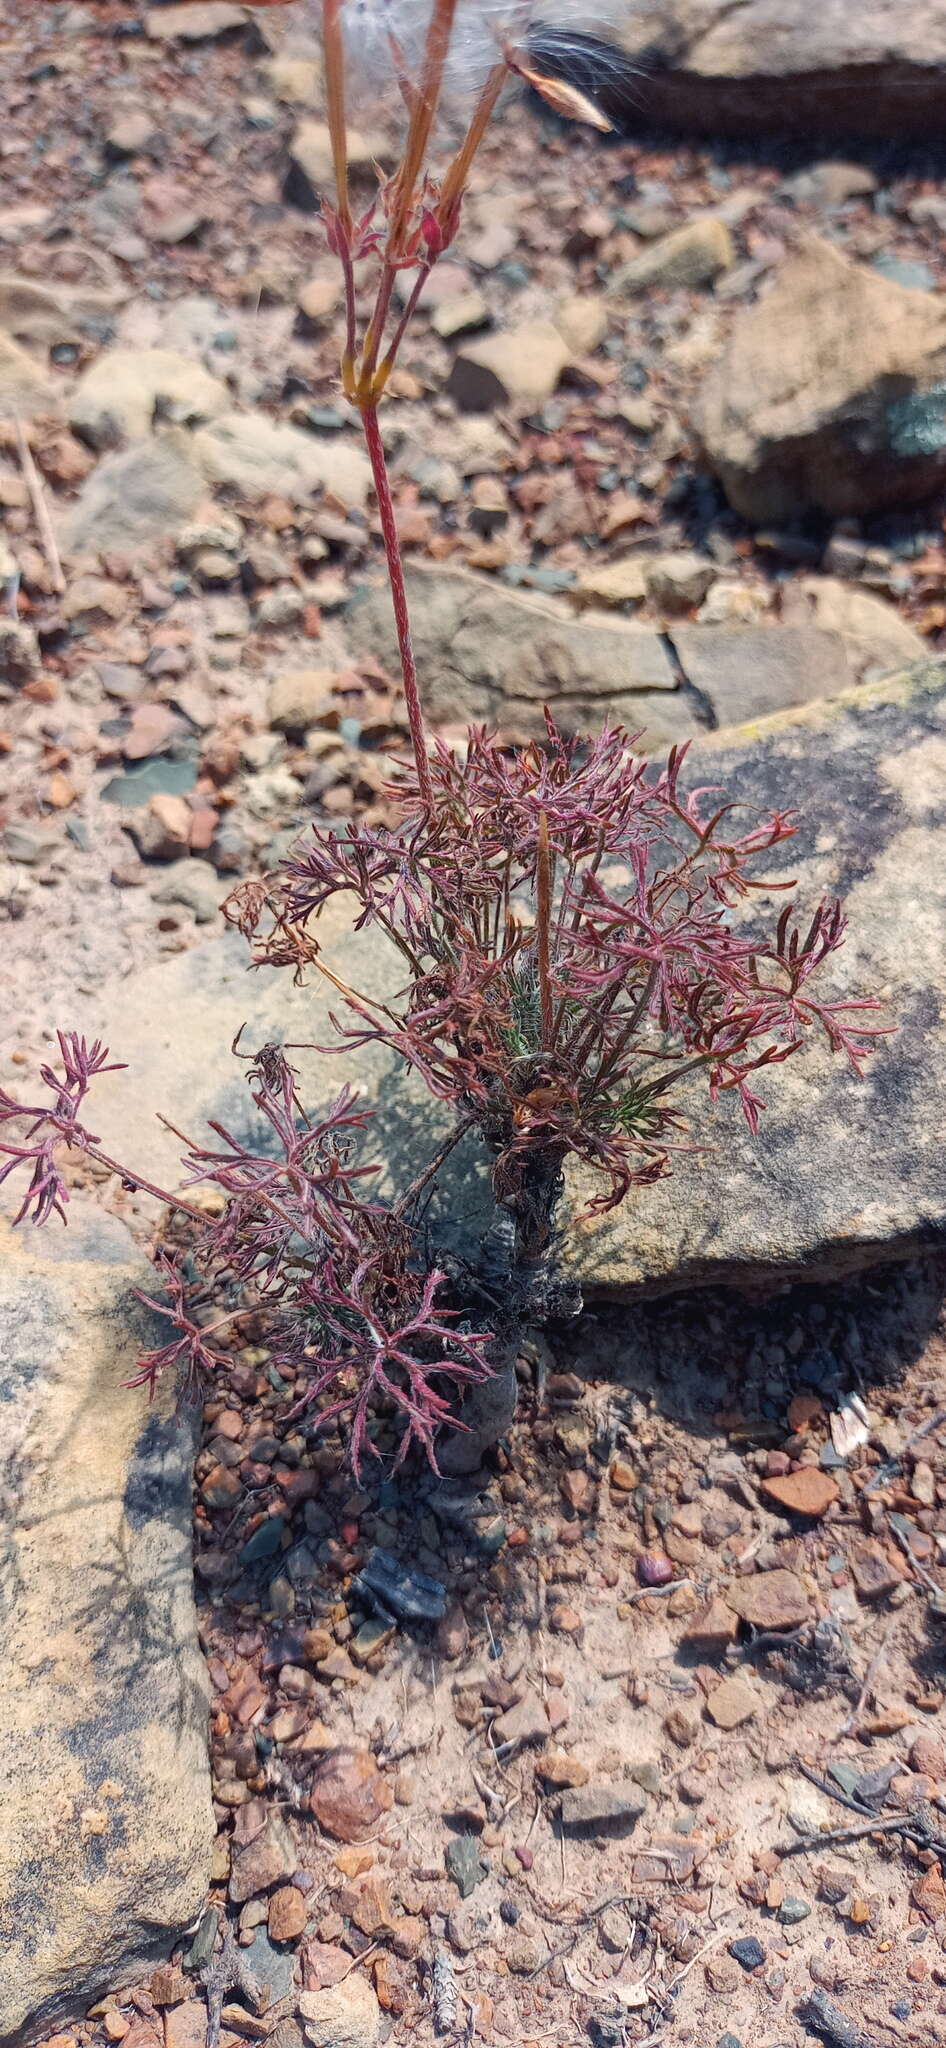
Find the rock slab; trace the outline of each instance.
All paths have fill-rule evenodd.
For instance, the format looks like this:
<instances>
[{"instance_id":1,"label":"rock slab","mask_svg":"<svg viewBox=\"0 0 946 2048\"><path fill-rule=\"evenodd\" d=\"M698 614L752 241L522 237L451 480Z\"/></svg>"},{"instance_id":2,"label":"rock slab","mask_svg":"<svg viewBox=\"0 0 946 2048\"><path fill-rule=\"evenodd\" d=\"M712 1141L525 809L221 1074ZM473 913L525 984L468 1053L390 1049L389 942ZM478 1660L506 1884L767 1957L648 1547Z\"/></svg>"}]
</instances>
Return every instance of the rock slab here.
<instances>
[{"instance_id":1,"label":"rock slab","mask_svg":"<svg viewBox=\"0 0 946 2048\"><path fill-rule=\"evenodd\" d=\"M711 134L767 134L790 131L828 136L874 135L887 139L926 138L941 125L946 109L946 5L943 0L882 0L824 0L816 9L804 0L660 0L637 0L623 12L614 34L638 71L621 77L607 67L601 97L608 112L625 131L649 124Z\"/></svg>"},{"instance_id":2,"label":"rock slab","mask_svg":"<svg viewBox=\"0 0 946 2048\"><path fill-rule=\"evenodd\" d=\"M879 994L897 1035L883 1041L860 1081L815 1041L764 1077L765 1116L755 1139L730 1101L709 1112L705 1093L694 1089L688 1105L693 1130L713 1149L677 1156L673 1175L604 1218L577 1217L569 1253L588 1293L620 1298L692 1284L838 1272L916 1253L946 1238L946 1103L939 1083L946 1007L946 806L946 662L928 662L897 676L697 742L687 761L692 783L718 785L757 810L789 809L799 814L797 836L768 857L765 871L776 881L795 876L802 919L826 895L841 894L849 917L849 938L823 978L824 994L839 999ZM248 973L240 941L231 934L114 987L78 1022L130 1063L130 1072L104 1076L95 1094L95 1125L112 1149L125 1149L130 1124L140 1131L135 1164L152 1178L175 1173L178 1147L161 1125L141 1121L142 1075L150 1106L191 1130L207 1115L248 1129L246 1090L227 1050L242 1020L247 1048L278 1038L325 1045L332 1002L316 987L300 990L272 969ZM406 1186L437 1141L445 1130L444 1115L413 1078L392 1071L369 1046L354 1061L308 1050L292 1054L307 1105L327 1104L347 1078L364 1090L380 1117L370 1155L384 1159L388 1185ZM397 963L375 937L352 931L352 907L339 898L322 919L323 959L349 983L377 1001L401 985ZM466 1247L485 1217L481 1160L472 1145L458 1148L442 1214L463 1214ZM775 926L784 898L752 897L750 913ZM570 1191L578 1212L593 1189L576 1174Z\"/></svg>"},{"instance_id":3,"label":"rock slab","mask_svg":"<svg viewBox=\"0 0 946 2048\"><path fill-rule=\"evenodd\" d=\"M759 1091L767 1104L756 1139L727 1104L708 1112L703 1093L688 1099L691 1128L714 1149L677 1157L672 1178L634 1196L610 1217L579 1223L579 1263L588 1289L622 1297L641 1284L651 1289L767 1275L832 1274L916 1253L946 1239L946 1099L938 1082L946 1023L946 663L928 661L900 675L703 740L689 755L689 772L766 814L779 807L798 813L797 835L768 857L764 871L777 881L795 877L801 918L825 896L841 895L849 922L846 942L821 977L825 995L838 1000L877 995L896 1034L881 1041L861 1080L813 1039L790 1061L764 1075ZM773 926L784 898L757 897L750 915Z\"/></svg>"},{"instance_id":4,"label":"rock slab","mask_svg":"<svg viewBox=\"0 0 946 2048\"><path fill-rule=\"evenodd\" d=\"M562 601L513 590L463 570L416 568L407 577L415 648L430 714L445 722L488 720L515 742L544 736L544 704L567 732L592 733L606 716L643 735L642 749L654 753L679 740L698 737L701 723L728 726L849 689L868 663L862 633L848 633L848 612L835 606L829 625L823 628L813 603L811 621L733 626L669 623L664 633L658 623L615 618L585 604L591 595L606 603L610 592L632 598L651 589L648 557L605 565L576 590L583 616ZM389 591L378 584L356 599L348 620L349 641L359 654L372 654L396 675L398 658ZM894 660L891 636L875 634L881 669L903 668L906 647L913 657L925 647L894 614L901 652ZM891 609L876 605L883 624ZM678 674L691 690L677 688Z\"/></svg>"},{"instance_id":5,"label":"rock slab","mask_svg":"<svg viewBox=\"0 0 946 2048\"><path fill-rule=\"evenodd\" d=\"M146 1973L201 1910L207 1890L214 1833L207 1749L207 1682L196 1634L191 1582L190 1489L195 1430L172 1415L167 1402L120 1386L162 1325L133 1298L134 1286L153 1286L153 1275L120 1222L74 1200L67 1232L54 1222L44 1233L0 1221L0 1489L0 1630L5 1647L0 1673L0 1916L0 2040L9 2048L51 2036L105 1993Z\"/></svg>"},{"instance_id":6,"label":"rock slab","mask_svg":"<svg viewBox=\"0 0 946 2048\"><path fill-rule=\"evenodd\" d=\"M505 589L465 571L417 569L407 577L415 649L431 716L448 721L494 721L513 740L525 741L545 734L543 704L571 731L594 730L607 714L647 733L647 745L659 748L695 734L699 727L690 705L676 687L676 675L657 628L605 617L579 621L563 602ZM358 654L374 654L393 673L397 673L397 648L388 589L380 585L368 589L349 615L349 640Z\"/></svg>"}]
</instances>

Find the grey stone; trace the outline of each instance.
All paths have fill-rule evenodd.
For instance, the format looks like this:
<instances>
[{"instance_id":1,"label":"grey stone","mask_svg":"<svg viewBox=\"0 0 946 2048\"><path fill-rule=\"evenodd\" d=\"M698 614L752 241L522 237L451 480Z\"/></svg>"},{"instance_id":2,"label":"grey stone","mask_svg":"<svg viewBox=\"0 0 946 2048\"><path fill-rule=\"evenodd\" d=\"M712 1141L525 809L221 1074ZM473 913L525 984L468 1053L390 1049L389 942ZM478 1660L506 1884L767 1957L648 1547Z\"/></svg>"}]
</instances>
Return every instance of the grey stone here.
<instances>
[{"instance_id":1,"label":"grey stone","mask_svg":"<svg viewBox=\"0 0 946 2048\"><path fill-rule=\"evenodd\" d=\"M912 1255L946 1236L946 1150L937 1035L946 982L942 933L946 904L942 795L946 758L946 663L930 662L903 675L698 742L688 759L687 781L718 784L764 815L779 807L798 813L797 835L765 860L766 874L797 877L801 917L827 894L841 893L851 922L847 942L824 977L825 993L840 999L879 992L897 1035L881 1043L861 1082L815 1041L764 1077L765 1112L755 1139L730 1100L708 1114L705 1094L694 1086L686 1101L695 1129L717 1149L675 1157L673 1174L606 1217L579 1217L570 1236L570 1258L588 1293L617 1297L709 1281L831 1273ZM226 1054L240 1022L248 1048L276 1038L324 1045L332 1035L326 1018L338 999L319 985L295 990L287 973L249 969L240 937L230 934L109 988L75 1020L79 1028L105 1039L130 1071L102 1077L95 1094L96 1125L107 1148L125 1154L129 1128L136 1131L135 1162L148 1177L176 1184L178 1141L143 1113L143 1075L149 1104L191 1131L209 1115L248 1135L257 1126L241 1076ZM385 1160L381 1185L404 1188L447 1128L417 1079L395 1070L368 1044L352 1069L341 1057L309 1050L292 1053L307 1106L332 1101L345 1078L354 1078L380 1119L370 1155ZM352 930L353 908L340 897L321 916L325 962L371 999L384 1001L403 980L396 958L378 939ZM444 1218L461 1212L466 1239L485 1223L480 1155L469 1140L445 1179ZM571 1181L573 1199L583 1202L593 1190L579 1173ZM783 901L775 896L765 909L773 924Z\"/></svg>"},{"instance_id":2,"label":"grey stone","mask_svg":"<svg viewBox=\"0 0 946 2048\"><path fill-rule=\"evenodd\" d=\"M304 53L298 50L278 50L264 63L263 70L269 87L277 102L284 105L302 105L317 106L321 102L323 89L323 69L320 49L317 43L307 41Z\"/></svg>"},{"instance_id":3,"label":"grey stone","mask_svg":"<svg viewBox=\"0 0 946 2048\"><path fill-rule=\"evenodd\" d=\"M0 617L0 681L17 687L29 682L38 672L41 664L39 644L35 631L27 622L8 617Z\"/></svg>"},{"instance_id":4,"label":"grey stone","mask_svg":"<svg viewBox=\"0 0 946 2048\"><path fill-rule=\"evenodd\" d=\"M138 155L157 139L154 118L143 108L127 108L119 114L109 127L105 139L105 154L107 158L117 161Z\"/></svg>"},{"instance_id":5,"label":"grey stone","mask_svg":"<svg viewBox=\"0 0 946 2048\"><path fill-rule=\"evenodd\" d=\"M589 1785L568 1790L562 1794L559 1808L562 1827L567 1833L591 1836L598 1839L606 1839L630 1832L646 1809L647 1801L639 1792L622 1791L616 1788Z\"/></svg>"},{"instance_id":6,"label":"grey stone","mask_svg":"<svg viewBox=\"0 0 946 2048\"><path fill-rule=\"evenodd\" d=\"M805 1901L797 1897L787 1897L777 1911L777 1919L780 1925L787 1926L794 1926L799 1924L811 1915L811 1906Z\"/></svg>"},{"instance_id":7,"label":"grey stone","mask_svg":"<svg viewBox=\"0 0 946 2048\"><path fill-rule=\"evenodd\" d=\"M151 6L145 14L145 31L150 39L164 42L178 40L191 42L214 39L222 35L245 27L247 19L245 7L230 0L179 0L179 4Z\"/></svg>"},{"instance_id":8,"label":"grey stone","mask_svg":"<svg viewBox=\"0 0 946 2048\"><path fill-rule=\"evenodd\" d=\"M548 1741L549 1723L542 1702L537 1693L527 1689L522 1699L497 1717L493 1723L491 1732L494 1742L499 1745L512 1744L525 1746Z\"/></svg>"},{"instance_id":9,"label":"grey stone","mask_svg":"<svg viewBox=\"0 0 946 2048\"><path fill-rule=\"evenodd\" d=\"M276 1949L270 1940L265 1927L261 1925L257 1929L252 1942L243 1950L243 1959L253 1979L269 1991L269 2006L286 1998L292 1989L295 1966L295 1952Z\"/></svg>"},{"instance_id":10,"label":"grey stone","mask_svg":"<svg viewBox=\"0 0 946 2048\"><path fill-rule=\"evenodd\" d=\"M307 500L315 489L329 489L351 509L365 506L371 479L370 462L361 444L338 434L328 440L262 414L229 412L187 438L186 447L208 483L229 485L253 501L275 493L297 503Z\"/></svg>"},{"instance_id":11,"label":"grey stone","mask_svg":"<svg viewBox=\"0 0 946 2048\"><path fill-rule=\"evenodd\" d=\"M430 714L448 721L490 719L509 737L526 740L544 732L543 704L571 730L593 730L607 714L647 733L647 744L658 747L698 731L695 715L681 693L661 637L655 628L599 616L577 619L565 602L506 590L464 571L419 568L407 577L417 655ZM377 586L351 607L347 629L349 642L358 653L374 653L392 673L397 671L397 650L388 589Z\"/></svg>"},{"instance_id":12,"label":"grey stone","mask_svg":"<svg viewBox=\"0 0 946 2048\"><path fill-rule=\"evenodd\" d=\"M729 1944L729 1952L747 1973L759 1968L766 1958L766 1950L755 1936L736 1937Z\"/></svg>"},{"instance_id":13,"label":"grey stone","mask_svg":"<svg viewBox=\"0 0 946 2048\"><path fill-rule=\"evenodd\" d=\"M314 2048L375 2048L380 2033L381 2013L376 1994L364 1973L354 1972L338 1985L329 1989L301 1992L298 1998L298 2010L307 2038Z\"/></svg>"},{"instance_id":14,"label":"grey stone","mask_svg":"<svg viewBox=\"0 0 946 2048\"><path fill-rule=\"evenodd\" d=\"M273 1811L261 1831L248 1842L233 1849L229 1885L229 1897L233 1903L240 1904L288 1880L298 1867L299 1855L287 1823L278 1812Z\"/></svg>"},{"instance_id":15,"label":"grey stone","mask_svg":"<svg viewBox=\"0 0 946 2048\"><path fill-rule=\"evenodd\" d=\"M841 895L849 921L847 940L822 977L826 994L841 1000L876 994L897 1034L881 1041L861 1080L816 1041L764 1077L761 1131L752 1139L740 1116L718 1106L708 1123L703 1099L693 1094L688 1105L694 1125L717 1149L676 1159L672 1176L608 1217L578 1224L578 1261L589 1289L620 1297L643 1282L651 1289L758 1275L832 1274L914 1254L946 1238L946 1104L937 1083L946 977L942 932L946 909L946 835L942 794L946 772L946 663L930 662L893 677L699 743L687 768L763 814L780 807L797 813L797 835L764 862L773 879L798 877L796 898L802 916L825 896ZM766 904L766 917L774 922L781 898Z\"/></svg>"},{"instance_id":16,"label":"grey stone","mask_svg":"<svg viewBox=\"0 0 946 2048\"><path fill-rule=\"evenodd\" d=\"M195 1418L176 1420L167 1388L149 1408L146 1390L121 1387L144 1348L162 1340L161 1325L132 1295L136 1285L153 1291L154 1277L121 1223L74 1197L68 1230L0 1227L0 1306L2 1482L0 1617L4 1648L0 1679L0 1904L5 1932L0 1955L0 2038L13 2045L41 2039L83 2016L98 1995L148 1973L200 1911L206 1895L214 1833L207 1751L208 1685L197 1643L192 1593L190 1492Z\"/></svg>"},{"instance_id":17,"label":"grey stone","mask_svg":"<svg viewBox=\"0 0 946 2048\"><path fill-rule=\"evenodd\" d=\"M165 348L115 348L102 352L78 380L70 396L68 418L76 433L99 451L125 442L145 439L160 417L188 425L211 418L225 409L230 400L226 386L194 360Z\"/></svg>"},{"instance_id":18,"label":"grey stone","mask_svg":"<svg viewBox=\"0 0 946 2048\"><path fill-rule=\"evenodd\" d=\"M375 1548L356 1580L357 1587L370 1605L383 1615L396 1617L401 1620L436 1623L443 1619L446 1609L446 1588L442 1582L401 1562L395 1554L382 1548Z\"/></svg>"},{"instance_id":19,"label":"grey stone","mask_svg":"<svg viewBox=\"0 0 946 2048\"><path fill-rule=\"evenodd\" d=\"M479 290L472 289L444 299L436 306L431 317L431 323L436 333L446 340L477 330L489 324L491 313L488 302Z\"/></svg>"},{"instance_id":20,"label":"grey stone","mask_svg":"<svg viewBox=\"0 0 946 2048\"><path fill-rule=\"evenodd\" d=\"M305 609L304 595L294 586L287 586L281 589L268 592L260 599L256 609L256 624L260 629L285 630L299 623Z\"/></svg>"},{"instance_id":21,"label":"grey stone","mask_svg":"<svg viewBox=\"0 0 946 2048\"><path fill-rule=\"evenodd\" d=\"M468 1899L486 1874L486 1866L482 1859L477 1838L470 1834L463 1834L449 1841L445 1854L445 1863L448 1875L456 1885L462 1901Z\"/></svg>"},{"instance_id":22,"label":"grey stone","mask_svg":"<svg viewBox=\"0 0 946 2048\"><path fill-rule=\"evenodd\" d=\"M312 725L322 725L330 729L340 721L339 700L332 696L332 687L338 672L325 668L290 670L274 678L269 687L267 713L269 725L274 729L290 735L304 735Z\"/></svg>"},{"instance_id":23,"label":"grey stone","mask_svg":"<svg viewBox=\"0 0 946 2048\"><path fill-rule=\"evenodd\" d=\"M323 196L334 197L335 180L329 128L324 121L305 119L298 124L290 143L289 164L284 184L284 195L289 202L307 212L319 212ZM347 134L348 168L354 178L373 178L376 166L390 165L392 155L390 141L383 132L374 131L365 133L350 127Z\"/></svg>"},{"instance_id":24,"label":"grey stone","mask_svg":"<svg viewBox=\"0 0 946 2048\"><path fill-rule=\"evenodd\" d=\"M76 501L69 508L61 524L61 542L66 553L77 554L143 546L176 535L207 493L204 479L182 450L161 439L152 439L106 455L87 478Z\"/></svg>"},{"instance_id":25,"label":"grey stone","mask_svg":"<svg viewBox=\"0 0 946 2048\"><path fill-rule=\"evenodd\" d=\"M788 190L796 201L811 201L832 209L838 208L854 197L872 195L878 188L878 180L874 172L864 164L829 158L800 172L789 180Z\"/></svg>"},{"instance_id":26,"label":"grey stone","mask_svg":"<svg viewBox=\"0 0 946 2048\"><path fill-rule=\"evenodd\" d=\"M608 290L612 298L646 292L654 288L694 288L710 284L733 265L735 258L733 239L728 226L714 214L695 219L659 238L618 268L609 281Z\"/></svg>"},{"instance_id":27,"label":"grey stone","mask_svg":"<svg viewBox=\"0 0 946 2048\"><path fill-rule=\"evenodd\" d=\"M462 412L479 413L511 405L525 408L539 406L554 393L573 353L557 327L548 322L533 322L520 328L504 331L466 345L456 354L445 389Z\"/></svg>"},{"instance_id":28,"label":"grey stone","mask_svg":"<svg viewBox=\"0 0 946 2048\"><path fill-rule=\"evenodd\" d=\"M931 266L925 262L905 259L890 251L882 251L872 259L872 267L878 275L911 290L932 291L936 289L937 279Z\"/></svg>"},{"instance_id":29,"label":"grey stone","mask_svg":"<svg viewBox=\"0 0 946 2048\"><path fill-rule=\"evenodd\" d=\"M783 623L812 625L841 636L855 675L873 679L927 657L928 649L922 637L892 604L850 582L831 576L803 576L786 584L782 595L781 616Z\"/></svg>"},{"instance_id":30,"label":"grey stone","mask_svg":"<svg viewBox=\"0 0 946 2048\"><path fill-rule=\"evenodd\" d=\"M197 764L193 758L174 759L163 756L155 756L137 763L122 773L111 778L102 791L102 800L126 809L142 809L154 795L184 795L194 787L197 779Z\"/></svg>"},{"instance_id":31,"label":"grey stone","mask_svg":"<svg viewBox=\"0 0 946 2048\"><path fill-rule=\"evenodd\" d=\"M815 10L808 0L701 0L636 0L623 8L615 33L630 61L625 76L609 64L598 97L617 125L646 122L714 136L793 131L809 139L813 135L924 139L939 129L946 111L946 13L940 0L908 0L892 9L887 0L867 0L855 7L847 0L824 0ZM644 80L629 67L644 63Z\"/></svg>"},{"instance_id":32,"label":"grey stone","mask_svg":"<svg viewBox=\"0 0 946 2048\"><path fill-rule=\"evenodd\" d=\"M653 602L665 613L684 613L701 603L717 579L718 571L714 563L693 552L678 551L645 558L643 564L648 592Z\"/></svg>"},{"instance_id":33,"label":"grey stone","mask_svg":"<svg viewBox=\"0 0 946 2048\"><path fill-rule=\"evenodd\" d=\"M152 893L157 903L179 904L190 910L198 925L213 922L231 885L220 880L212 867L200 859L188 858L175 864L165 879Z\"/></svg>"},{"instance_id":34,"label":"grey stone","mask_svg":"<svg viewBox=\"0 0 946 2048\"><path fill-rule=\"evenodd\" d=\"M0 836L0 844L5 855L12 861L29 866L38 865L62 846L62 833L55 824L41 821L12 820Z\"/></svg>"},{"instance_id":35,"label":"grey stone","mask_svg":"<svg viewBox=\"0 0 946 2048\"><path fill-rule=\"evenodd\" d=\"M738 315L725 349L708 373L696 405L694 423L706 457L735 509L752 522L776 524L817 509L841 517L924 500L946 479L946 305L940 295L909 290L848 259L832 245L811 235L784 261L771 291Z\"/></svg>"},{"instance_id":36,"label":"grey stone","mask_svg":"<svg viewBox=\"0 0 946 2048\"><path fill-rule=\"evenodd\" d=\"M671 629L673 644L686 679L708 701L720 727L732 726L792 706L835 695L855 683L855 675L841 636L810 626L748 625L735 627L674 624Z\"/></svg>"}]
</instances>

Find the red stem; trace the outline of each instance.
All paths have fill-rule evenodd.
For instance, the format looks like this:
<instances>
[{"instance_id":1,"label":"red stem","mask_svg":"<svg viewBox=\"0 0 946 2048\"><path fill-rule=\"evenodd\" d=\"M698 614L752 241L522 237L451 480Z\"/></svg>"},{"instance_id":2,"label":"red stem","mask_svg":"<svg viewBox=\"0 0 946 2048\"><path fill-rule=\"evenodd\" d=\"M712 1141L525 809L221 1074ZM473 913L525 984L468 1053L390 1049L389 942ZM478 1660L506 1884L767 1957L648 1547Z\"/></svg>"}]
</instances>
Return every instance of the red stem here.
<instances>
[{"instance_id":1,"label":"red stem","mask_svg":"<svg viewBox=\"0 0 946 2048\"><path fill-rule=\"evenodd\" d=\"M429 808L433 808L433 789L428 761L426 737L415 662L399 537L376 405L368 405L362 411L365 438L371 464L380 517L392 598L401 667L412 745L422 799Z\"/></svg>"},{"instance_id":2,"label":"red stem","mask_svg":"<svg viewBox=\"0 0 946 2048\"><path fill-rule=\"evenodd\" d=\"M537 888L536 918L538 943L538 967L543 1049L551 1051L554 1028L554 1013L551 983L550 934L552 907L552 869L547 814L542 810L539 820L536 874Z\"/></svg>"}]
</instances>

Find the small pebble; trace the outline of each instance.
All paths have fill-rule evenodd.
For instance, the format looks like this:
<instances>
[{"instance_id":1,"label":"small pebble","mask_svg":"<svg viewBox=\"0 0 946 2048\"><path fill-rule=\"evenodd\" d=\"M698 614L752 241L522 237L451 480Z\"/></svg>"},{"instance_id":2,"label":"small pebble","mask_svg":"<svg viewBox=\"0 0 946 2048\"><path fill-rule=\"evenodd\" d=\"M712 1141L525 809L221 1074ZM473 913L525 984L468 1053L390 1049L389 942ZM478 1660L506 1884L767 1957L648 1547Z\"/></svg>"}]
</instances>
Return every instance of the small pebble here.
<instances>
[{"instance_id":1,"label":"small pebble","mask_svg":"<svg viewBox=\"0 0 946 2048\"><path fill-rule=\"evenodd\" d=\"M676 1574L676 1568L668 1556L660 1553L645 1553L638 1557L636 1564L636 1574L640 1585L646 1587L660 1587L672 1581Z\"/></svg>"},{"instance_id":2,"label":"small pebble","mask_svg":"<svg viewBox=\"0 0 946 2048\"><path fill-rule=\"evenodd\" d=\"M810 1916L811 1908L804 1900L795 1897L788 1897L777 1910L777 1921L784 1926L794 1926Z\"/></svg>"},{"instance_id":3,"label":"small pebble","mask_svg":"<svg viewBox=\"0 0 946 2048\"><path fill-rule=\"evenodd\" d=\"M749 1936L737 1938L728 1944L730 1953L743 1969L749 1972L758 1968L766 1960L766 1950L756 1937Z\"/></svg>"}]
</instances>

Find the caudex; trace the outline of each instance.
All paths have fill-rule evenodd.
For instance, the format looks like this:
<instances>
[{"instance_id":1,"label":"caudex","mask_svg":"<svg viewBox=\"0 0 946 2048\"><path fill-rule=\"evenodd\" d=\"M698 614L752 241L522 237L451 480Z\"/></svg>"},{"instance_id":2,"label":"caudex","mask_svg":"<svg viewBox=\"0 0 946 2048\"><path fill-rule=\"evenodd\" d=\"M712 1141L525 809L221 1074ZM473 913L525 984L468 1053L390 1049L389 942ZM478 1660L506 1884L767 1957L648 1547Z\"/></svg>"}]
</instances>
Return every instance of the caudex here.
<instances>
[{"instance_id":1,"label":"caudex","mask_svg":"<svg viewBox=\"0 0 946 2048\"><path fill-rule=\"evenodd\" d=\"M614 724L588 739L562 733L547 713L543 739L516 749L478 726L453 750L426 728L380 415L402 344L433 267L455 240L473 160L510 75L524 76L562 112L607 125L582 95L536 71L518 29L455 0L435 0L429 19L394 5L377 11L323 0L326 105L337 191L323 223L344 280L343 389L365 429L396 624L412 758L390 766L393 825L312 826L274 875L238 887L227 908L260 959L328 982L340 1004L332 1025L341 1055L373 1042L415 1071L451 1115L450 1133L431 1155L401 1194L383 1200L365 1146L373 1119L347 1086L320 1112L303 1105L285 1049L240 1050L263 1129L258 1150L215 1123L204 1143L185 1140L182 1190L153 1189L179 1224L154 1253L174 1339L143 1358L132 1382L153 1385L165 1369L198 1388L221 1372L249 1326L288 1389L287 1412L345 1429L356 1473L368 1457L400 1462L415 1442L441 1470L473 1470L514 1414L517 1354L528 1325L578 1310L580 1297L567 1265L566 1168L579 1163L586 1211L601 1215L668 1172L684 1137L681 1088L703 1078L711 1100L733 1095L753 1133L763 1106L756 1077L797 1054L813 1029L859 1071L877 1033L872 1002L826 1001L815 993L819 970L845 936L841 906L822 901L798 925L790 900L766 937L732 915L752 890L792 889L756 869L796 829L788 812L748 817L712 789L685 786L685 747L652 768ZM84 1119L88 1087L111 1063L103 1046L59 1032L62 1073L43 1068L44 1099L23 1105L0 1090L0 1180L20 1168L30 1176L19 1217L66 1217L68 1148L147 1188L131 1167L105 1156ZM402 155L363 213L353 207L348 176L346 75L358 69L369 30L406 109ZM477 1133L489 1162L495 1218L471 1264L431 1254L423 1218L434 1182L455 1144ZM320 952L319 913L340 890L357 903L356 926L383 933L396 966L386 1002L350 988ZM430 162L452 46L472 32L489 54L463 138L438 178ZM357 278L370 263L377 279L368 320L360 326ZM187 1192L215 1188L218 1214ZM405 271L412 281L399 311L394 286Z\"/></svg>"}]
</instances>

